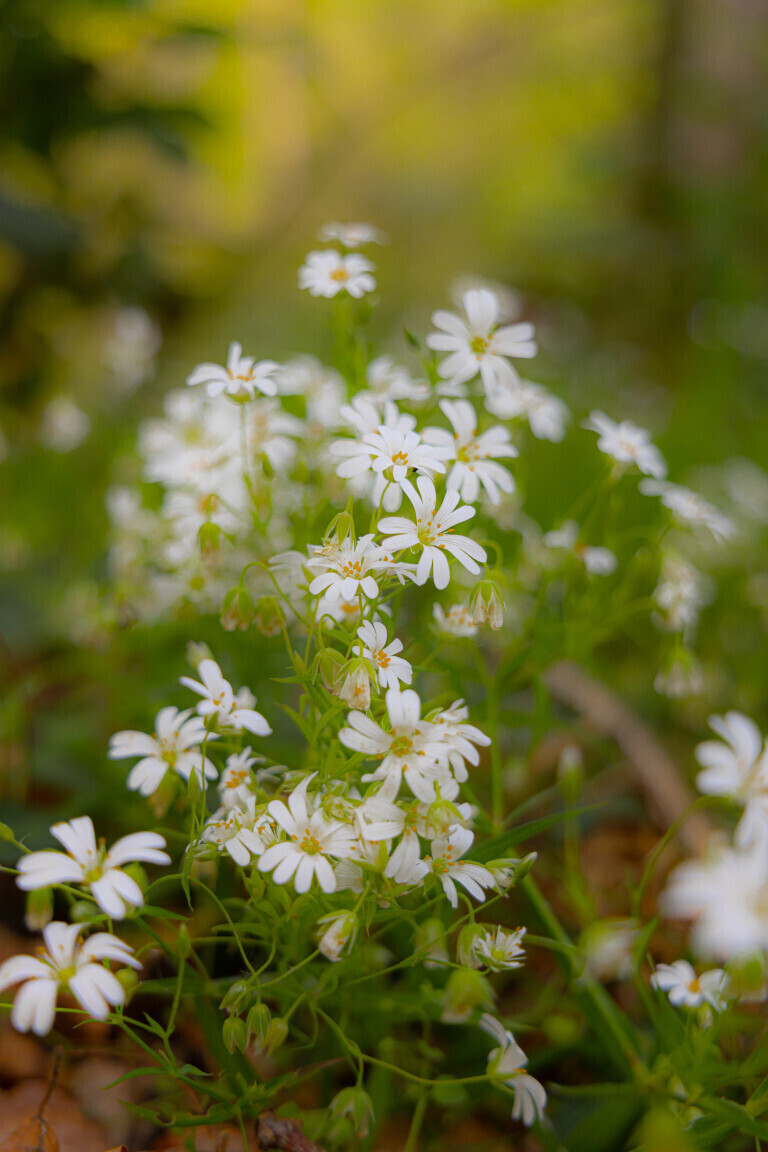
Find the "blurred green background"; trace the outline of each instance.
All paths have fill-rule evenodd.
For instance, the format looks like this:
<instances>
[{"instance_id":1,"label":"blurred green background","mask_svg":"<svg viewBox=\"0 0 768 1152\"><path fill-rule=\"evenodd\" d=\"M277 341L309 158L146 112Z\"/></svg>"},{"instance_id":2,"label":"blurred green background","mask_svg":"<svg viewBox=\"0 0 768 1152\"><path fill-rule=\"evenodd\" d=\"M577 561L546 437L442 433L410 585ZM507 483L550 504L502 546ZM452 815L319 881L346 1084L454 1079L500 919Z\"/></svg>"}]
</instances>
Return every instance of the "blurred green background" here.
<instances>
[{"instance_id":1,"label":"blurred green background","mask_svg":"<svg viewBox=\"0 0 768 1152\"><path fill-rule=\"evenodd\" d=\"M109 733L132 724L142 728L174 688L187 639L207 639L219 652L225 641L215 620L120 628L106 607L100 628L108 525L103 496L110 484L138 478L133 446L137 426L200 359L221 360L233 338L261 357L328 351L327 309L296 291L296 269L326 219L370 221L388 232L391 244L376 254L382 303L373 325L385 349L404 357L403 325L423 333L456 275L481 274L518 288L542 339L534 377L565 397L579 416L594 405L651 426L680 481L696 466L743 455L765 464L768 400L768 104L765 98L768 9L754 0L178 0L1 0L0 5L0 435L0 789L5 817L26 833L75 808L107 816L121 770L103 760ZM717 613L701 633L722 667L723 706L764 707L768 582L758 550L724 580ZM533 498L544 521L558 515L578 462L571 448L548 448L547 484ZM626 679L648 709L664 712L644 669ZM691 729L703 723L707 702L688 711Z\"/></svg>"}]
</instances>

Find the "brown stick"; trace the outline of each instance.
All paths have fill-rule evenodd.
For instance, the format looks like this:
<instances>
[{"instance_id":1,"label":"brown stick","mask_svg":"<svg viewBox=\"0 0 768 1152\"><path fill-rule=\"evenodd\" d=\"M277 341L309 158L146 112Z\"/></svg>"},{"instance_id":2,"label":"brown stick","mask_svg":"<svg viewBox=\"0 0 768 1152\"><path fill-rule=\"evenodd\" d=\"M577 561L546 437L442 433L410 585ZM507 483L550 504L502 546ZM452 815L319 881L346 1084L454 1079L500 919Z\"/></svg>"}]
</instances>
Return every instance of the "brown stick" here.
<instances>
[{"instance_id":1,"label":"brown stick","mask_svg":"<svg viewBox=\"0 0 768 1152\"><path fill-rule=\"evenodd\" d=\"M650 814L666 830L695 799L678 768L647 725L624 704L617 695L574 662L564 661L549 668L545 674L546 684L554 697L571 708L600 733L613 739L631 763L646 797ZM702 852L711 831L710 823L702 812L694 812L681 828L679 834L687 849L697 854Z\"/></svg>"},{"instance_id":2,"label":"brown stick","mask_svg":"<svg viewBox=\"0 0 768 1152\"><path fill-rule=\"evenodd\" d=\"M298 1122L280 1117L271 1112L265 1112L259 1117L257 1125L257 1135L260 1146L263 1150L276 1149L286 1152L324 1152L323 1148L308 1138Z\"/></svg>"}]
</instances>

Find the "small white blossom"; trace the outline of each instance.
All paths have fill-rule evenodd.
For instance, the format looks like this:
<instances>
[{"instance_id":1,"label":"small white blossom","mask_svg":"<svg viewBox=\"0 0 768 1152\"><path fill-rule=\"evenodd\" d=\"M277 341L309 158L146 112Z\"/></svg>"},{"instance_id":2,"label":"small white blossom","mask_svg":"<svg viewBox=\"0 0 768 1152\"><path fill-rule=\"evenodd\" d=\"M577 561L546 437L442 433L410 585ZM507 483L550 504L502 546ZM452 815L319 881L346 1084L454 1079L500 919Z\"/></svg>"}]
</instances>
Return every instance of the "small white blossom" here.
<instances>
[{"instance_id":1,"label":"small white blossom","mask_svg":"<svg viewBox=\"0 0 768 1152\"><path fill-rule=\"evenodd\" d=\"M432 873L437 876L452 907L458 907L458 895L455 883L461 884L476 900L482 902L486 899L483 889L494 887L494 879L488 869L479 864L460 859L473 843L474 835L469 829L458 827L453 830L448 837L432 840L431 855L427 857L425 862Z\"/></svg>"},{"instance_id":2,"label":"small white blossom","mask_svg":"<svg viewBox=\"0 0 768 1152\"><path fill-rule=\"evenodd\" d=\"M247 866L252 858L261 856L269 844L274 841L274 822L263 812L257 813L255 807L255 799L251 796L244 807L222 807L208 819L202 834L203 842L215 844L221 852L226 852L239 866Z\"/></svg>"},{"instance_id":3,"label":"small white blossom","mask_svg":"<svg viewBox=\"0 0 768 1152\"><path fill-rule=\"evenodd\" d=\"M498 925L493 933L486 932L474 939L471 950L475 957L493 971L511 970L521 967L525 959L525 954L522 942L526 932L526 928L519 928L509 932Z\"/></svg>"},{"instance_id":4,"label":"small white blossom","mask_svg":"<svg viewBox=\"0 0 768 1152\"><path fill-rule=\"evenodd\" d=\"M413 674L411 664L396 654L403 650L403 642L396 638L388 643L388 635L386 627L383 623L366 621L356 632L363 645L355 645L354 651L372 662L377 670L380 687L397 689L400 683L411 684Z\"/></svg>"},{"instance_id":5,"label":"small white blossom","mask_svg":"<svg viewBox=\"0 0 768 1152\"><path fill-rule=\"evenodd\" d=\"M737 839L743 843L752 836L755 822L761 823L768 819L768 747L762 734L755 723L740 712L730 711L724 716L710 716L709 724L720 740L705 741L697 746L695 756L703 769L696 778L697 787L703 794L728 796L747 806L737 830Z\"/></svg>"},{"instance_id":6,"label":"small white blossom","mask_svg":"<svg viewBox=\"0 0 768 1152\"><path fill-rule=\"evenodd\" d=\"M532 434L538 439L559 443L563 440L570 413L566 404L541 386L526 380L501 385L486 398L485 405L489 413L500 419L508 420L519 418L527 418Z\"/></svg>"},{"instance_id":7,"label":"small white blossom","mask_svg":"<svg viewBox=\"0 0 768 1152\"><path fill-rule=\"evenodd\" d=\"M705 1004L716 1011L723 1011L726 1006L725 999L726 975L722 969L715 969L705 972L698 976L690 963L681 959L669 964L659 964L650 978L652 986L668 993L670 1003L676 1007L686 1007L695 1008Z\"/></svg>"},{"instance_id":8,"label":"small white blossom","mask_svg":"<svg viewBox=\"0 0 768 1152\"><path fill-rule=\"evenodd\" d=\"M368 534L355 541L346 539L340 543L332 542L317 550L307 563L308 568L319 570L320 574L309 585L310 595L317 596L324 593L330 603L341 598L349 603L362 594L369 599L375 599L380 592L374 574L392 568L391 559L385 548L373 543L373 534Z\"/></svg>"},{"instance_id":9,"label":"small white blossom","mask_svg":"<svg viewBox=\"0 0 768 1152\"><path fill-rule=\"evenodd\" d=\"M236 807L246 808L253 796L253 780L251 768L255 763L263 762L262 758L253 756L250 746L243 748L239 753L233 753L227 758L226 765L221 775L218 785L218 789L222 804L225 809Z\"/></svg>"},{"instance_id":10,"label":"small white blossom","mask_svg":"<svg viewBox=\"0 0 768 1152\"><path fill-rule=\"evenodd\" d=\"M458 489L462 500L471 504L478 499L481 484L493 504L499 504L501 491L508 494L514 491L514 479L506 468L493 462L492 458L515 457L520 453L510 442L509 431L499 426L477 435L477 414L473 406L466 400L442 400L439 406L453 427L453 433L437 428L426 428L422 434L424 441L444 449L445 458L455 461L448 476L447 489Z\"/></svg>"},{"instance_id":11,"label":"small white blossom","mask_svg":"<svg viewBox=\"0 0 768 1152\"><path fill-rule=\"evenodd\" d=\"M479 565L488 559L485 550L470 537L452 535L455 526L474 516L476 510L467 505L458 506L460 498L456 490L448 490L439 509L434 484L424 475L417 479L418 494L408 480L403 482L403 487L414 509L415 522L405 517L386 517L378 523L379 532L390 534L383 542L383 547L394 552L412 548L421 550L415 577L417 583L424 584L431 573L436 587L441 590L449 584L450 568L443 551L449 551L470 573L477 574L481 571Z\"/></svg>"},{"instance_id":12,"label":"small white blossom","mask_svg":"<svg viewBox=\"0 0 768 1152\"><path fill-rule=\"evenodd\" d=\"M488 1058L488 1072L504 1081L515 1093L515 1100L512 1114L513 1119L521 1120L524 1125L529 1127L542 1117L547 1103L547 1093L539 1081L523 1071L528 1061L526 1056L515 1040L513 1034L504 1028L500 1021L486 1013L480 1019L480 1027L496 1041L500 1046L490 1052Z\"/></svg>"},{"instance_id":13,"label":"small white blossom","mask_svg":"<svg viewBox=\"0 0 768 1152\"><path fill-rule=\"evenodd\" d=\"M651 496L659 496L663 505L670 510L675 518L687 525L706 528L719 541L730 539L735 534L736 526L732 520L697 493L686 487L663 480L644 480L638 485L643 494Z\"/></svg>"},{"instance_id":14,"label":"small white blossom","mask_svg":"<svg viewBox=\"0 0 768 1152\"><path fill-rule=\"evenodd\" d=\"M386 240L384 233L374 226L361 222L347 223L329 222L321 228L318 234L318 239L322 242L338 242L348 249L355 249L370 243L385 244Z\"/></svg>"},{"instance_id":15,"label":"small white blossom","mask_svg":"<svg viewBox=\"0 0 768 1152\"><path fill-rule=\"evenodd\" d=\"M321 810L308 811L307 789L313 777L309 776L290 795L287 808L282 801L274 800L269 803L268 812L291 839L273 844L259 859L258 868L264 872L273 871L273 880L281 885L294 877L294 887L300 894L308 891L315 875L323 892L336 891L336 878L328 857L340 860L350 856L355 839L355 832L350 826L339 821L326 819Z\"/></svg>"},{"instance_id":16,"label":"small white blossom","mask_svg":"<svg viewBox=\"0 0 768 1152\"><path fill-rule=\"evenodd\" d=\"M518 381L517 374L508 358L531 358L537 354L533 325L525 323L499 327L499 301L495 294L485 289L466 292L462 300L467 321L445 310L433 313L432 320L438 331L427 336L427 345L434 350L449 353L439 365L439 375L454 385L466 383L480 374L487 395L492 395L498 387Z\"/></svg>"},{"instance_id":17,"label":"small white blossom","mask_svg":"<svg viewBox=\"0 0 768 1152\"><path fill-rule=\"evenodd\" d=\"M209 397L215 397L224 393L236 399L252 399L257 390L265 395L274 396L277 392L277 385L274 376L280 365L270 360L256 362L255 358L242 356L242 345L236 341L230 344L226 367L213 363L200 363L187 378L187 384L191 386L203 384Z\"/></svg>"},{"instance_id":18,"label":"small white blossom","mask_svg":"<svg viewBox=\"0 0 768 1152\"><path fill-rule=\"evenodd\" d=\"M413 380L407 369L397 364L388 356L379 356L368 364L366 374L369 396L379 402L405 400L417 403L427 399L430 394L430 387L426 382Z\"/></svg>"},{"instance_id":19,"label":"small white blossom","mask_svg":"<svg viewBox=\"0 0 768 1152\"><path fill-rule=\"evenodd\" d=\"M273 731L263 715L254 710L252 706L256 701L248 689L241 689L235 694L230 683L225 679L218 664L213 659L203 659L198 666L199 682L186 676L180 678L180 682L203 697L197 706L197 713L204 718L212 718L225 729L246 730L258 736L268 736Z\"/></svg>"},{"instance_id":20,"label":"small white blossom","mask_svg":"<svg viewBox=\"0 0 768 1152\"><path fill-rule=\"evenodd\" d=\"M25 1032L31 1030L40 1036L46 1035L53 1025L59 988L68 991L89 1016L101 1020L108 1016L110 1006L116 1007L124 1003L124 990L114 974L103 965L102 961L109 960L138 969L142 966L134 957L130 947L109 933L97 933L82 943L77 940L83 926L53 921L42 931L46 950L40 949L38 956L14 956L0 965L0 992L20 982L11 1014L11 1022L18 1031Z\"/></svg>"},{"instance_id":21,"label":"small white blossom","mask_svg":"<svg viewBox=\"0 0 768 1152\"><path fill-rule=\"evenodd\" d=\"M330 298L345 290L353 298L361 298L365 293L375 291L376 283L373 275L374 267L367 259L355 253L344 255L335 250L327 250L310 252L299 270L299 288L308 290L311 295Z\"/></svg>"},{"instance_id":22,"label":"small white blossom","mask_svg":"<svg viewBox=\"0 0 768 1152\"><path fill-rule=\"evenodd\" d=\"M91 817L85 816L51 826L51 834L66 848L66 853L50 850L30 853L18 862L17 886L25 892L59 884L74 883L87 886L102 911L115 920L126 916L130 908L137 908L143 904L143 893L135 880L122 871L123 865L135 861L165 865L172 860L163 850L166 845L164 838L156 833L146 832L131 834L121 838L107 851L103 843L97 844Z\"/></svg>"},{"instance_id":23,"label":"small white blossom","mask_svg":"<svg viewBox=\"0 0 768 1152\"><path fill-rule=\"evenodd\" d=\"M447 455L445 449L427 443L413 430L404 431L381 425L373 431L365 433L361 440L339 440L332 443L329 449L331 455L342 460L335 471L343 478L355 478L372 469L377 478L370 498L377 507L383 498L387 511L393 511L400 505L401 493L388 491L393 486L402 486L404 480L413 472L429 476L446 471L443 461Z\"/></svg>"},{"instance_id":24,"label":"small white blossom","mask_svg":"<svg viewBox=\"0 0 768 1152\"><path fill-rule=\"evenodd\" d=\"M167 771L173 770L186 780L194 772L202 786L203 779L216 779L218 773L209 759L203 756L199 746L203 741L217 739L216 733L207 733L202 717L192 715L191 709L182 712L174 707L165 707L156 716L154 737L131 729L119 732L110 739L108 754L109 759L141 757L128 774L127 785L130 790L137 790L145 797L155 793Z\"/></svg>"},{"instance_id":25,"label":"small white blossom","mask_svg":"<svg viewBox=\"0 0 768 1152\"><path fill-rule=\"evenodd\" d=\"M666 475L666 464L660 452L650 440L649 433L629 420L616 423L603 413L595 410L585 422L584 427L598 434L597 448L620 464L635 464L641 472L658 479Z\"/></svg>"},{"instance_id":26,"label":"small white blossom","mask_svg":"<svg viewBox=\"0 0 768 1152\"><path fill-rule=\"evenodd\" d=\"M466 761L477 767L479 763L479 754L475 745L488 747L491 743L490 738L475 726L467 723L469 712L463 700L457 699L448 709L438 712L431 720L437 728L446 747L446 755L457 779L464 782L467 778Z\"/></svg>"},{"instance_id":27,"label":"small white blossom","mask_svg":"<svg viewBox=\"0 0 768 1152\"><path fill-rule=\"evenodd\" d=\"M474 623L472 614L466 605L458 604L452 605L446 613L440 604L436 602L433 606L433 617L439 630L452 637L470 637L476 635L478 630Z\"/></svg>"},{"instance_id":28,"label":"small white blossom","mask_svg":"<svg viewBox=\"0 0 768 1152\"><path fill-rule=\"evenodd\" d=\"M571 551L584 565L587 571L592 575L610 575L615 571L618 563L617 556L607 548L587 545L578 540L579 528L575 521L570 520L563 523L559 529L548 531L542 538L542 543L550 549Z\"/></svg>"},{"instance_id":29,"label":"small white blossom","mask_svg":"<svg viewBox=\"0 0 768 1152\"><path fill-rule=\"evenodd\" d=\"M663 623L667 629L673 632L688 632L696 627L701 608L707 604L711 597L709 583L701 573L685 558L671 553L665 553L663 558L660 579L653 593L653 597L660 611L664 613Z\"/></svg>"}]
</instances>

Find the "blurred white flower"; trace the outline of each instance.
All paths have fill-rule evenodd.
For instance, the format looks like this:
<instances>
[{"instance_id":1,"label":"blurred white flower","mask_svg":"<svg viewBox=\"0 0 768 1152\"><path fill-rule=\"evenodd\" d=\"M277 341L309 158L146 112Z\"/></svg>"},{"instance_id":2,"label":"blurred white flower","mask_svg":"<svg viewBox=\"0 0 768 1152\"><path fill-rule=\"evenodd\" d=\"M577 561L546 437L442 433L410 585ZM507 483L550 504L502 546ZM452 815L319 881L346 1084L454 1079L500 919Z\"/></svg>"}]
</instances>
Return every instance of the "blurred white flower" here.
<instances>
[{"instance_id":1,"label":"blurred white flower","mask_svg":"<svg viewBox=\"0 0 768 1152\"><path fill-rule=\"evenodd\" d=\"M440 604L436 602L433 606L433 617L439 630L452 637L470 637L476 635L478 630L473 621L472 613L467 605L457 604L451 606L446 613Z\"/></svg>"},{"instance_id":2,"label":"blurred white flower","mask_svg":"<svg viewBox=\"0 0 768 1152\"><path fill-rule=\"evenodd\" d=\"M735 523L697 493L683 486L662 480L642 480L639 486L641 493L651 496L659 496L663 505L671 511L677 520L694 527L702 527L708 529L717 540L723 541L731 538L737 532Z\"/></svg>"},{"instance_id":3,"label":"blurred white flower","mask_svg":"<svg viewBox=\"0 0 768 1152\"><path fill-rule=\"evenodd\" d=\"M318 239L322 242L338 242L348 249L355 249L370 243L385 244L386 240L385 234L377 228L369 224L360 222L348 223L329 222L322 227L318 234Z\"/></svg>"},{"instance_id":4,"label":"blurred white flower","mask_svg":"<svg viewBox=\"0 0 768 1152\"><path fill-rule=\"evenodd\" d=\"M64 396L58 396L49 401L43 412L39 433L41 442L47 447L57 452L67 453L78 447L88 436L91 426L91 418L69 398Z\"/></svg>"},{"instance_id":5,"label":"blurred white flower","mask_svg":"<svg viewBox=\"0 0 768 1152\"><path fill-rule=\"evenodd\" d=\"M354 298L361 298L365 293L374 291L377 284L373 275L374 267L367 259L355 253L344 255L335 250L309 252L298 274L300 288L308 290L311 295L331 298L344 291Z\"/></svg>"},{"instance_id":6,"label":"blurred white flower","mask_svg":"<svg viewBox=\"0 0 768 1152\"><path fill-rule=\"evenodd\" d=\"M670 1003L677 1007L681 1006L695 1008L705 1004L717 1011L722 1011L726 1006L725 998L726 976L722 969L712 969L697 976L691 964L682 958L671 964L658 964L650 979L652 986L668 993Z\"/></svg>"},{"instance_id":7,"label":"blurred white flower","mask_svg":"<svg viewBox=\"0 0 768 1152\"><path fill-rule=\"evenodd\" d=\"M499 327L499 302L496 295L486 289L467 291L462 300L466 321L448 311L436 311L431 318L438 331L427 336L427 347L449 354L441 361L438 369L440 376L455 385L469 382L480 373L487 396L492 396L498 387L518 381L517 373L510 362L510 358L531 358L537 354L533 325L528 323Z\"/></svg>"},{"instance_id":8,"label":"blurred white flower","mask_svg":"<svg viewBox=\"0 0 768 1152\"><path fill-rule=\"evenodd\" d=\"M486 397L485 406L490 413L500 419L509 420L523 417L528 420L531 431L536 438L556 442L563 440L570 413L566 404L541 386L525 380L502 385Z\"/></svg>"},{"instance_id":9,"label":"blurred white flower","mask_svg":"<svg viewBox=\"0 0 768 1152\"><path fill-rule=\"evenodd\" d=\"M635 464L641 472L658 479L665 477L667 469L665 461L660 452L650 440L649 433L628 420L616 423L603 413L595 409L584 423L584 427L597 433L598 437L597 445L599 450L621 464Z\"/></svg>"},{"instance_id":10,"label":"blurred white flower","mask_svg":"<svg viewBox=\"0 0 768 1152\"><path fill-rule=\"evenodd\" d=\"M422 434L424 441L444 449L444 459L455 461L448 476L447 488L458 490L463 501L471 504L477 500L482 486L493 504L499 504L501 491L508 494L514 491L514 479L506 468L493 462L493 458L515 458L519 453L510 442L509 432L504 428L497 426L477 435L477 414L472 404L464 400L442 400L439 406L453 427L453 432L438 428L428 427Z\"/></svg>"},{"instance_id":11,"label":"blurred white flower","mask_svg":"<svg viewBox=\"0 0 768 1152\"><path fill-rule=\"evenodd\" d=\"M502 1080L515 1091L515 1101L512 1114L513 1119L521 1120L524 1125L529 1127L542 1117L547 1103L547 1093L539 1081L523 1071L528 1061L526 1056L515 1040L513 1034L504 1028L498 1020L484 1012L480 1021L480 1027L496 1041L500 1046L490 1052L488 1058L488 1073Z\"/></svg>"},{"instance_id":12,"label":"blurred white flower","mask_svg":"<svg viewBox=\"0 0 768 1152\"><path fill-rule=\"evenodd\" d=\"M212 398L224 393L235 399L252 399L257 391L269 396L274 396L277 392L275 374L280 366L274 361L268 360L256 362L254 357L243 357L241 344L233 341L230 345L226 367L211 363L201 363L188 375L187 382L188 386L205 385L206 393Z\"/></svg>"}]
</instances>

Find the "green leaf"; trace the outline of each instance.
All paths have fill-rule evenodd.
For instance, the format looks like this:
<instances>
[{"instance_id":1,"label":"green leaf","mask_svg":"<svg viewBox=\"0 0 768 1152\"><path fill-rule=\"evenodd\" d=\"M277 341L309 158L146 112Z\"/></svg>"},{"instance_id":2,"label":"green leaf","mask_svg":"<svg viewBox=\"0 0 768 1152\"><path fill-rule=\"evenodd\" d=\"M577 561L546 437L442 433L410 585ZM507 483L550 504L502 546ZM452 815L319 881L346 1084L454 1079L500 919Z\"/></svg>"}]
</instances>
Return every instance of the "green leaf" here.
<instances>
[{"instance_id":1,"label":"green leaf","mask_svg":"<svg viewBox=\"0 0 768 1152\"><path fill-rule=\"evenodd\" d=\"M503 857L508 850L518 844L547 829L588 812L601 808L603 804L596 804L576 809L572 809L552 814L526 823L478 846L471 854L471 859L480 862Z\"/></svg>"}]
</instances>

